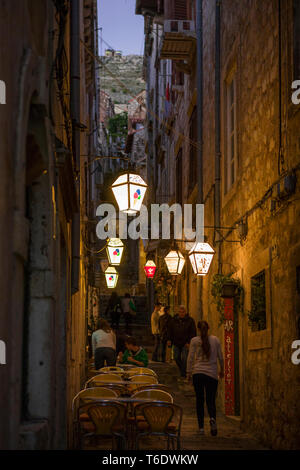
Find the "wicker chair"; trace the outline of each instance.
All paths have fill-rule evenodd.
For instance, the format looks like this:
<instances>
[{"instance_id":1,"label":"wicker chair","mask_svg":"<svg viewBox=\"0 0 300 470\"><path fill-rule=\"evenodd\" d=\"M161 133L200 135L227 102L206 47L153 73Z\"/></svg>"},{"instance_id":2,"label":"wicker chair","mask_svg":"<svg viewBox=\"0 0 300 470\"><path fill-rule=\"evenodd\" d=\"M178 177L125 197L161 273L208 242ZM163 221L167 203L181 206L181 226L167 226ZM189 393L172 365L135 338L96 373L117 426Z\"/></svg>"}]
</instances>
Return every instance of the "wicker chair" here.
<instances>
[{"instance_id":1,"label":"wicker chair","mask_svg":"<svg viewBox=\"0 0 300 470\"><path fill-rule=\"evenodd\" d=\"M140 383L136 385L135 386L135 382L142 382L146 384L157 384L158 382L157 378L153 376L149 375L132 375L131 378L130 382L129 389L131 392L135 391L140 385Z\"/></svg>"},{"instance_id":2,"label":"wicker chair","mask_svg":"<svg viewBox=\"0 0 300 470\"><path fill-rule=\"evenodd\" d=\"M172 403L150 403L149 403L137 404L134 409L135 423L135 448L139 450L139 441L142 437L151 435L164 436L167 438L167 449L170 450L170 442L175 451L175 440L177 443L177 450L180 450L180 436L182 420L182 408ZM142 422L139 418L142 415L144 419Z\"/></svg>"},{"instance_id":3,"label":"wicker chair","mask_svg":"<svg viewBox=\"0 0 300 470\"><path fill-rule=\"evenodd\" d=\"M148 375L152 376L157 377L157 375L152 369L140 367L134 367L128 371L128 375L130 376L135 375Z\"/></svg>"},{"instance_id":4,"label":"wicker chair","mask_svg":"<svg viewBox=\"0 0 300 470\"><path fill-rule=\"evenodd\" d=\"M77 420L77 416L78 408L83 405L90 402L103 398L114 398L118 396L117 392L111 389L106 388L102 387L95 387L93 388L88 388L80 391L74 398L72 402L72 413L73 421L74 439L74 443L75 447L77 446L79 426L79 422ZM82 413L80 417L81 421L89 421L89 416Z\"/></svg>"},{"instance_id":5,"label":"wicker chair","mask_svg":"<svg viewBox=\"0 0 300 470\"><path fill-rule=\"evenodd\" d=\"M149 401L153 400L157 400L165 402L173 403L173 398L171 394L165 391L158 389L144 389L146 390L136 391L132 396L132 398L136 398L149 399Z\"/></svg>"},{"instance_id":6,"label":"wicker chair","mask_svg":"<svg viewBox=\"0 0 300 470\"><path fill-rule=\"evenodd\" d=\"M107 366L105 367L101 367L103 368L99 369L98 373L106 373L110 372L115 373L124 373L124 369L118 366Z\"/></svg>"},{"instance_id":7,"label":"wicker chair","mask_svg":"<svg viewBox=\"0 0 300 470\"><path fill-rule=\"evenodd\" d=\"M85 440L94 440L98 443L100 438L112 440L112 446L113 450L118 449L125 449L126 445L126 406L123 404L115 402L111 402L106 400L107 401L102 401L92 402L79 407L77 415L77 420L79 424L79 448L83 448ZM81 420L81 415L88 415L90 420L88 421Z\"/></svg>"},{"instance_id":8,"label":"wicker chair","mask_svg":"<svg viewBox=\"0 0 300 470\"><path fill-rule=\"evenodd\" d=\"M151 390L149 389L158 390L162 390L168 392L169 392L170 388L169 386L162 384L152 384L146 383L148 384L142 385L137 386L136 390L135 390L136 392L144 390Z\"/></svg>"},{"instance_id":9,"label":"wicker chair","mask_svg":"<svg viewBox=\"0 0 300 470\"><path fill-rule=\"evenodd\" d=\"M120 382L120 376L116 374L106 373L104 374L99 374L89 379L85 384L85 388L93 387L98 385L98 383L102 384L103 383L107 383Z\"/></svg>"}]
</instances>

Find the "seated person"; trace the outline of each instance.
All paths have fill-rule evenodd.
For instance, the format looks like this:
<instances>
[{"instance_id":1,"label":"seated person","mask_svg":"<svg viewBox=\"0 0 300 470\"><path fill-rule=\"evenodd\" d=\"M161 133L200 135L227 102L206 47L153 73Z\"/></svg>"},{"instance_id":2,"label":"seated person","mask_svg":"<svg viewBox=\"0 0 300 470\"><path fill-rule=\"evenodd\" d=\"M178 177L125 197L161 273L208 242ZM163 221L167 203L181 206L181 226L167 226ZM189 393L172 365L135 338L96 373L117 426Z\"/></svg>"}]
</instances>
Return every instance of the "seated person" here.
<instances>
[{"instance_id":1,"label":"seated person","mask_svg":"<svg viewBox=\"0 0 300 470\"><path fill-rule=\"evenodd\" d=\"M120 363L125 364L129 364L134 365L140 367L148 367L148 358L147 353L142 347L138 346L136 340L132 337L128 337L125 341L126 348L123 354L121 351L119 354L119 359Z\"/></svg>"}]
</instances>

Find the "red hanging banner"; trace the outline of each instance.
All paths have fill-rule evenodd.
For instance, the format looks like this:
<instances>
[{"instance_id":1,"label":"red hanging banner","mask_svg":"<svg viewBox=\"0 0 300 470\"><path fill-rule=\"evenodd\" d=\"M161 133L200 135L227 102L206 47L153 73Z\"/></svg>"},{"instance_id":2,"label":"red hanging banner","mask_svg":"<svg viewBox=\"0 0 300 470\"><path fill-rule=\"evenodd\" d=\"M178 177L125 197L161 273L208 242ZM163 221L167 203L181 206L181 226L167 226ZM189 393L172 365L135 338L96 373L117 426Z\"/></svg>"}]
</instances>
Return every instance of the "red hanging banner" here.
<instances>
[{"instance_id":1,"label":"red hanging banner","mask_svg":"<svg viewBox=\"0 0 300 470\"><path fill-rule=\"evenodd\" d=\"M234 298L228 297L224 299L224 306L225 328L225 371L225 415L235 415L235 401L234 378Z\"/></svg>"}]
</instances>

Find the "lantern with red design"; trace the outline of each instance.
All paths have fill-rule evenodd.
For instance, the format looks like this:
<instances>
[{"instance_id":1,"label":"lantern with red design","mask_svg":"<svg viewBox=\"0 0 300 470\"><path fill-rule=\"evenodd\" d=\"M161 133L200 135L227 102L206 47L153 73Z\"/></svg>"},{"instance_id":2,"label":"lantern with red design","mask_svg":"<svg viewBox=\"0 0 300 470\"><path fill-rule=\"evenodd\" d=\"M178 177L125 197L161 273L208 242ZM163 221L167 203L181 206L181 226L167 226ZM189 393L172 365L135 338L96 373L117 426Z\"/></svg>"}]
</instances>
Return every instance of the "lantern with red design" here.
<instances>
[{"instance_id":1,"label":"lantern with red design","mask_svg":"<svg viewBox=\"0 0 300 470\"><path fill-rule=\"evenodd\" d=\"M106 283L108 288L115 288L117 284L118 280L118 274L115 268L110 266L106 269L105 273Z\"/></svg>"},{"instance_id":2,"label":"lantern with red design","mask_svg":"<svg viewBox=\"0 0 300 470\"><path fill-rule=\"evenodd\" d=\"M112 190L117 201L120 211L126 213L130 215L134 215L141 210L142 203L147 189L147 185L143 179L139 175L132 173L127 173L118 177L116 181L112 184Z\"/></svg>"},{"instance_id":3,"label":"lantern with red design","mask_svg":"<svg viewBox=\"0 0 300 470\"><path fill-rule=\"evenodd\" d=\"M107 244L106 250L107 252L108 259L110 264L115 266L120 265L123 253L124 247L124 245L122 241L118 238L110 238Z\"/></svg>"},{"instance_id":4,"label":"lantern with red design","mask_svg":"<svg viewBox=\"0 0 300 470\"><path fill-rule=\"evenodd\" d=\"M145 265L144 268L145 273L147 278L152 279L153 279L154 276L156 271L156 266L153 260L148 260Z\"/></svg>"}]
</instances>

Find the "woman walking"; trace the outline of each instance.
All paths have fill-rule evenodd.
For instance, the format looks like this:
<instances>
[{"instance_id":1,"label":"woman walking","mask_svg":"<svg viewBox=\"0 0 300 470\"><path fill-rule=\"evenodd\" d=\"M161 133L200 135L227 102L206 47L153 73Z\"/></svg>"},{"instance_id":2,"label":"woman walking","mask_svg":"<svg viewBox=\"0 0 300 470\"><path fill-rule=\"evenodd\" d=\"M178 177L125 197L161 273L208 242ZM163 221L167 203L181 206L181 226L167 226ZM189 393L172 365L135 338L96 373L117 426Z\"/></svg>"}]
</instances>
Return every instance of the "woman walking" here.
<instances>
[{"instance_id":1,"label":"woman walking","mask_svg":"<svg viewBox=\"0 0 300 470\"><path fill-rule=\"evenodd\" d=\"M224 362L220 342L216 336L208 335L209 326L206 321L199 321L197 326L199 334L191 340L187 362L187 378L190 380L192 376L196 397L196 402L199 430L201 434L204 434L204 396L205 394L207 408L210 419L211 436L217 436L216 411L216 396L218 384L218 366L217 362L219 361L220 368L219 377L220 379L224 377Z\"/></svg>"},{"instance_id":2,"label":"woman walking","mask_svg":"<svg viewBox=\"0 0 300 470\"><path fill-rule=\"evenodd\" d=\"M116 363L116 338L115 334L106 320L100 319L98 322L98 328L92 335L92 345L94 357L95 367L96 371L97 370L103 367L105 362L107 366L114 366Z\"/></svg>"}]
</instances>

